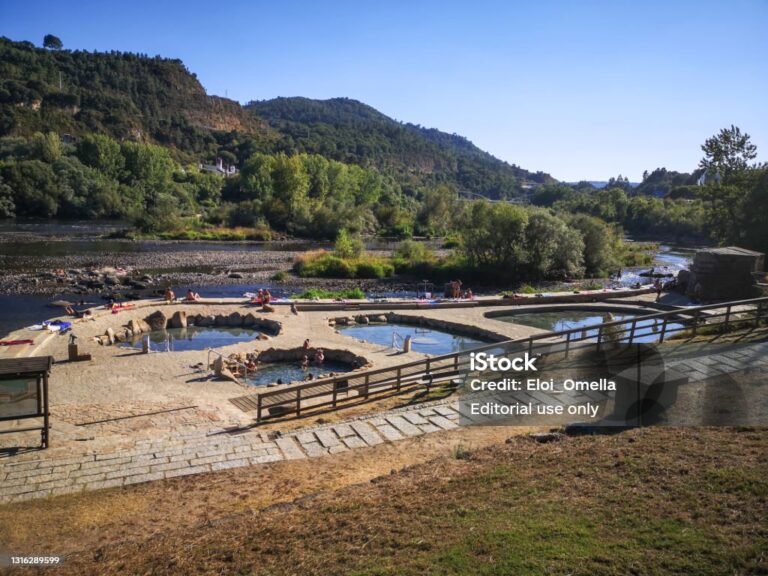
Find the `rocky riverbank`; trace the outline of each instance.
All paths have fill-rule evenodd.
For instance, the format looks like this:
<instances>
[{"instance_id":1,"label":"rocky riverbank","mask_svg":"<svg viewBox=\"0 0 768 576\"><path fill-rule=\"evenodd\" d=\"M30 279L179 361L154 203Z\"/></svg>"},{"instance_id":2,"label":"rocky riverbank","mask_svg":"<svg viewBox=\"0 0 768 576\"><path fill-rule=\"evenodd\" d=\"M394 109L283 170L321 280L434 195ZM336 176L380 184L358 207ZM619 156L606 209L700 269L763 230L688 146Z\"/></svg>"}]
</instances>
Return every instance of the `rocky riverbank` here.
<instances>
[{"instance_id":1,"label":"rocky riverbank","mask_svg":"<svg viewBox=\"0 0 768 576\"><path fill-rule=\"evenodd\" d=\"M217 250L208 243L200 250L163 243L153 243L153 248L135 252L101 252L93 251L60 255L21 255L8 252L0 254L0 266L5 272L0 278L0 294L24 294L47 295L68 294L102 298L127 299L143 298L161 293L167 287L242 285L244 292L262 284L283 287L287 290L314 287L337 289L359 286L365 290L387 292L414 289L412 285L393 281L317 279L303 279L289 273L283 281L272 280L275 274L282 271L289 272L295 258L303 251L295 250L265 250L245 243L239 249L231 246ZM375 254L389 254L377 250Z\"/></svg>"}]
</instances>

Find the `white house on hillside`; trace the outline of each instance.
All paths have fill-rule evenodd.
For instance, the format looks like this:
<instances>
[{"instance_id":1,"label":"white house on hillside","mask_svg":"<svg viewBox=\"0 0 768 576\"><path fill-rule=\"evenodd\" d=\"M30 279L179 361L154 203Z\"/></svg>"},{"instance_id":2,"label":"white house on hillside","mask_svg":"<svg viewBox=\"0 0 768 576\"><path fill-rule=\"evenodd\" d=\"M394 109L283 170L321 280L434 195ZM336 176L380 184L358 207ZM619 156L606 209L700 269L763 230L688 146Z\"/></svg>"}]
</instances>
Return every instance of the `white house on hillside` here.
<instances>
[{"instance_id":1,"label":"white house on hillside","mask_svg":"<svg viewBox=\"0 0 768 576\"><path fill-rule=\"evenodd\" d=\"M199 169L203 171L216 173L226 177L234 175L237 173L237 168L232 165L225 165L222 158L218 157L215 165L207 164L199 164Z\"/></svg>"}]
</instances>

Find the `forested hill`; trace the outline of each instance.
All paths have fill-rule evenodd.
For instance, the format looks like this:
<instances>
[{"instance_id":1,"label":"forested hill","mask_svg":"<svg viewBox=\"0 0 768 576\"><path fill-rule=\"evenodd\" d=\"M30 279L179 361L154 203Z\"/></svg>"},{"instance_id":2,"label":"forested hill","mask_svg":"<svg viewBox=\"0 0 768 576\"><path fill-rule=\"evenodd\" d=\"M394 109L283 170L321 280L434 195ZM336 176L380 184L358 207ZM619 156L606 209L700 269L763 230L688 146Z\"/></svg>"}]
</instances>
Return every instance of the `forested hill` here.
<instances>
[{"instance_id":1,"label":"forested hill","mask_svg":"<svg viewBox=\"0 0 768 576\"><path fill-rule=\"evenodd\" d=\"M526 184L547 183L554 181L549 175L541 172L533 173L502 161L483 151L463 137L396 121L363 103L345 98L322 100L294 97L251 102L245 106L283 135L283 143L287 150L316 153L341 161L376 167L383 171L393 173L400 181L418 183L451 183L462 189L496 198L517 196Z\"/></svg>"},{"instance_id":2,"label":"forested hill","mask_svg":"<svg viewBox=\"0 0 768 576\"><path fill-rule=\"evenodd\" d=\"M532 173L491 156L461 136L398 122L362 103L344 98L321 101L304 98L283 98L253 102L244 107L234 101L207 94L195 75L180 60L117 52L102 53L38 48L31 43L0 38L0 137L31 137L36 133L54 133L75 141L89 134L102 134L119 141L134 141L165 146L176 160L185 165L222 157L241 168L254 152L273 154L278 152L319 154L327 158L374 169L398 182L407 196L440 184L494 198L516 197L531 186L555 181L546 173Z\"/></svg>"},{"instance_id":3,"label":"forested hill","mask_svg":"<svg viewBox=\"0 0 768 576\"><path fill-rule=\"evenodd\" d=\"M235 131L249 133L262 139L270 139L270 129L236 102L207 94L195 75L189 72L180 60L117 52L104 53L41 49L28 42L16 42L0 37L0 135L30 136L35 132L51 131L76 137L89 133L100 133L119 139L128 139L158 143L194 156L215 154L216 143L210 131Z\"/></svg>"}]
</instances>

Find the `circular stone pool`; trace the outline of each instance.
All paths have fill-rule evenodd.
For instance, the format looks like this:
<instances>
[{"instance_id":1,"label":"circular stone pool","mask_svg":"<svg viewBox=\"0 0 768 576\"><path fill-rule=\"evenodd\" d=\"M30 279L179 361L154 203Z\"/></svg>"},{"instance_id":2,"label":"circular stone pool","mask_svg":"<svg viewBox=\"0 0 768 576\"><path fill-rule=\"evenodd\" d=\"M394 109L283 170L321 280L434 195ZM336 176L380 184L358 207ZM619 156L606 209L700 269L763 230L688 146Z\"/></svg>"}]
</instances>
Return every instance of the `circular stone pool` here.
<instances>
[{"instance_id":1,"label":"circular stone pool","mask_svg":"<svg viewBox=\"0 0 768 576\"><path fill-rule=\"evenodd\" d=\"M247 377L246 383L255 386L262 386L279 382L285 384L307 380L310 373L316 379L327 377L332 373L337 374L351 371L355 368L347 363L325 360L321 366L311 366L305 369L297 363L279 362L260 365L256 371Z\"/></svg>"},{"instance_id":2,"label":"circular stone pool","mask_svg":"<svg viewBox=\"0 0 768 576\"><path fill-rule=\"evenodd\" d=\"M398 349L402 349L403 342L406 336L410 336L412 340L412 351L433 355L440 355L477 347L487 343L487 342L466 336L426 327L397 323L359 325L347 326L337 326L337 330L342 334L360 340L387 347L392 347L394 341Z\"/></svg>"},{"instance_id":3,"label":"circular stone pool","mask_svg":"<svg viewBox=\"0 0 768 576\"><path fill-rule=\"evenodd\" d=\"M138 349L142 349L142 340L148 336L150 341L150 351L178 351L205 350L209 348L218 348L244 342L252 341L260 335L260 331L246 328L216 327L202 327L190 326L186 328L175 328L144 333L120 345L124 347Z\"/></svg>"},{"instance_id":4,"label":"circular stone pool","mask_svg":"<svg viewBox=\"0 0 768 576\"><path fill-rule=\"evenodd\" d=\"M528 326L554 332L580 328L587 328L611 321L630 320L638 316L655 313L652 311L645 311L641 314L635 314L622 311L618 312L607 309L603 311L593 310L564 309L555 311L550 311L514 313L491 317L496 320ZM641 343L652 343L659 339L662 321L650 319L638 322L634 342ZM683 326L677 323L668 322L667 330L681 330ZM596 338L598 333L597 328L586 332L587 338ZM625 328L629 329L631 325L627 324Z\"/></svg>"}]
</instances>

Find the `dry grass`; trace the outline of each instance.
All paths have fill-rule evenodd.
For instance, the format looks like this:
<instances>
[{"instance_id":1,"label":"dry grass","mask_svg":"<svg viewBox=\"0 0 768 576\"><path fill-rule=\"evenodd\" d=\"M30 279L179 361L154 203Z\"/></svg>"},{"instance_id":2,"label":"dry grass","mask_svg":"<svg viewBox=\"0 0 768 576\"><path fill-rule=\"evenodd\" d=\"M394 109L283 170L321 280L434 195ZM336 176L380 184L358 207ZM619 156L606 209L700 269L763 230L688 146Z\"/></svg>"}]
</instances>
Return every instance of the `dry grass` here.
<instances>
[{"instance_id":1,"label":"dry grass","mask_svg":"<svg viewBox=\"0 0 768 576\"><path fill-rule=\"evenodd\" d=\"M143 518L140 531L121 535L121 521L84 535L60 572L91 574L337 574L766 574L768 541L768 430L703 428L673 429L656 428L636 430L613 436L571 438L545 445L517 436L507 444L476 443L482 431L471 431L477 437L443 434L440 450L409 445L424 456L440 454L430 461L387 474L379 464L363 470L353 464L360 455L382 459L376 450L360 451L347 460L325 459L334 466L315 467L320 461L292 463L263 469L244 484L245 477L214 475L164 483L167 496L180 509L196 506L197 518L190 523L181 512L163 523ZM217 506L222 497L249 502L239 510ZM316 479L301 487L302 477L288 474L303 465ZM132 490L149 499L157 485ZM44 511L30 505L14 509L16 514ZM478 446L455 457L457 445ZM383 446L389 457L404 452L392 446ZM80 497L89 503L116 495ZM58 503L46 511L55 517ZM53 537L49 543L52 552L58 544ZM62 529L50 527L64 539Z\"/></svg>"}]
</instances>

